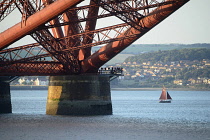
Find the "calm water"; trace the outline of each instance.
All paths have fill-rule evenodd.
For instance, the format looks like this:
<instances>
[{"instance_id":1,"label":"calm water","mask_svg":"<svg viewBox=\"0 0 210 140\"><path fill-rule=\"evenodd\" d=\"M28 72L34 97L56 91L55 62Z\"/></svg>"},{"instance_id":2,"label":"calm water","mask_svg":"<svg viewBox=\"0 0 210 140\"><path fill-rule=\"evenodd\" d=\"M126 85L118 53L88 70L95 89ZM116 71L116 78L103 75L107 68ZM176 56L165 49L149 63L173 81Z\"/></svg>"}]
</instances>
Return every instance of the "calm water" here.
<instances>
[{"instance_id":1,"label":"calm water","mask_svg":"<svg viewBox=\"0 0 210 140\"><path fill-rule=\"evenodd\" d=\"M97 116L57 116L45 115L47 92L43 90L39 91L23 91L11 90L13 114L0 114L0 136L4 139L18 139L22 140L35 139L46 139L57 140L58 138L64 140L74 139L83 140L90 140L94 139L99 140L140 140L138 139L147 140L210 140L210 91L168 91L173 99L172 103L166 104L158 102L160 91L112 91L112 97L113 115Z\"/></svg>"},{"instance_id":2,"label":"calm water","mask_svg":"<svg viewBox=\"0 0 210 140\"><path fill-rule=\"evenodd\" d=\"M168 103L159 103L158 101L160 94L158 91L116 91L112 93L113 97L114 114L123 116L128 117L134 117L147 118L156 120L161 121L188 121L204 123L210 123L210 92L208 91L171 91L170 94L173 98L172 103L166 104Z\"/></svg>"},{"instance_id":3,"label":"calm water","mask_svg":"<svg viewBox=\"0 0 210 140\"><path fill-rule=\"evenodd\" d=\"M113 115L124 117L141 118L152 119L160 121L173 121L177 122L182 121L186 121L204 123L210 123L210 91L171 91L170 94L173 99L172 103L166 104L157 102L160 95L160 91L112 91ZM34 114L45 114L47 91L39 90L41 91L23 91L13 90L11 92L13 113Z\"/></svg>"}]
</instances>

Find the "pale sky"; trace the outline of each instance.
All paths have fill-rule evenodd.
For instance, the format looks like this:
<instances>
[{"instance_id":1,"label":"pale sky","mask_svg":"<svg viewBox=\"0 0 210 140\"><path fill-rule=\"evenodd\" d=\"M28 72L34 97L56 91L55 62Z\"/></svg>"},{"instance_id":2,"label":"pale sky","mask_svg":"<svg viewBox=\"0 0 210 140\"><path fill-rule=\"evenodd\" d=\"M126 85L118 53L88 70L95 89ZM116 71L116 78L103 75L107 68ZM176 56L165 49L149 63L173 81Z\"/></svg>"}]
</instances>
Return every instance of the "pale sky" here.
<instances>
[{"instance_id":1,"label":"pale sky","mask_svg":"<svg viewBox=\"0 0 210 140\"><path fill-rule=\"evenodd\" d=\"M135 42L133 43L136 44L160 44L181 43L185 44L202 43L210 43L210 0L190 0L190 1L158 25L147 33L142 37ZM1 22L0 23L0 32L1 32L18 22L13 23L12 21L16 21L14 20L20 21L21 16L19 14L15 13L9 17L9 16L5 18L6 19ZM26 44L34 43L36 42L32 39L31 39L27 37L24 39L22 39L10 46L18 46Z\"/></svg>"},{"instance_id":2,"label":"pale sky","mask_svg":"<svg viewBox=\"0 0 210 140\"><path fill-rule=\"evenodd\" d=\"M141 44L155 44L174 43L182 43L186 44L201 43L210 43L210 0L190 0L190 1L158 25L150 31L137 41L134 43Z\"/></svg>"}]
</instances>

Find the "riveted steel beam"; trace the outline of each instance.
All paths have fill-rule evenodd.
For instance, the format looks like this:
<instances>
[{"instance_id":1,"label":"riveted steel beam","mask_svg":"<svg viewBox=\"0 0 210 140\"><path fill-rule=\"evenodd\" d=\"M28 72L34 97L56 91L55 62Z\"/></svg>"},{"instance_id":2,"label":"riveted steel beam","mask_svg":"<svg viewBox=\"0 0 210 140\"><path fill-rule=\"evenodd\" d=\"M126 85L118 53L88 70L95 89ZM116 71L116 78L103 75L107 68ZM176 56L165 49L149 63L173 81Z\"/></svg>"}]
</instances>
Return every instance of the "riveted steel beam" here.
<instances>
[{"instance_id":1,"label":"riveted steel beam","mask_svg":"<svg viewBox=\"0 0 210 140\"><path fill-rule=\"evenodd\" d=\"M21 22L8 29L0 34L0 39L1 37L0 44L0 50L1 50L7 47L14 42L18 40L24 36L30 33L37 28L47 22L54 18L69 8L79 3L84 0L57 0L57 1L51 4L45 8L38 12L34 14L27 18L27 20L24 27L21 24Z\"/></svg>"},{"instance_id":2,"label":"riveted steel beam","mask_svg":"<svg viewBox=\"0 0 210 140\"><path fill-rule=\"evenodd\" d=\"M85 31L86 32L92 31L95 30L96 26L97 19L93 17L98 15L99 8L97 5L96 7L92 7L89 9L87 18L92 19L92 20L86 22ZM79 59L81 61L85 59L91 55L91 49L90 47L88 48L80 49L79 54L78 60ZM82 44L88 44L92 43L93 39L93 33L91 33L87 34L87 35L83 37L83 40ZM92 5L96 3L92 0L90 1L90 5Z\"/></svg>"},{"instance_id":3,"label":"riveted steel beam","mask_svg":"<svg viewBox=\"0 0 210 140\"><path fill-rule=\"evenodd\" d=\"M165 5L161 6L157 8L152 12L145 17L139 20L139 24L143 25L144 26L140 29L142 30L138 30L133 27L130 28L122 34L117 37L118 38L122 37L126 35L135 34L137 34L137 36L132 38L128 38L118 41L113 42L106 45L93 54L82 62L82 69L84 73L88 73L88 72L92 73L98 71L98 67L99 68L123 50L131 44L150 30L166 18L170 15L175 11L185 4L185 3L189 1L190 0L181 0L179 1L177 0L176 3ZM169 0L167 1L171 1L173 0Z\"/></svg>"}]
</instances>

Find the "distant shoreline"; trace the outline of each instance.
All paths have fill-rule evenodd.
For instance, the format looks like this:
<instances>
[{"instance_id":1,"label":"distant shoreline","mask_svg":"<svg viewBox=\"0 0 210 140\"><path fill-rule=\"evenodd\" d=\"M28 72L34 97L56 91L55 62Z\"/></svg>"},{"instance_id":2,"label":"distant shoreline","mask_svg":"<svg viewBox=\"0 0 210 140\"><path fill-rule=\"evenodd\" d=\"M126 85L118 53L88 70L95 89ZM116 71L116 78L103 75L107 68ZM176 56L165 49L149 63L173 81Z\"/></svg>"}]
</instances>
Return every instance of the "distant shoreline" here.
<instances>
[{"instance_id":1,"label":"distant shoreline","mask_svg":"<svg viewBox=\"0 0 210 140\"><path fill-rule=\"evenodd\" d=\"M11 85L10 88L10 90L48 90L48 86L42 86L28 85L19 86L15 85Z\"/></svg>"},{"instance_id":2,"label":"distant shoreline","mask_svg":"<svg viewBox=\"0 0 210 140\"><path fill-rule=\"evenodd\" d=\"M113 88L110 90L123 91L160 91L163 89L161 88ZM210 91L210 89L201 89L187 88L167 88L169 92L170 91Z\"/></svg>"},{"instance_id":3,"label":"distant shoreline","mask_svg":"<svg viewBox=\"0 0 210 140\"><path fill-rule=\"evenodd\" d=\"M10 88L12 90L48 90L48 86L36 86L32 85L28 86L29 85L25 86L21 86L11 85ZM111 88L111 90L116 91L160 91L163 89L161 88ZM210 89L203 89L187 88L167 88L169 92L170 91L210 91Z\"/></svg>"}]
</instances>

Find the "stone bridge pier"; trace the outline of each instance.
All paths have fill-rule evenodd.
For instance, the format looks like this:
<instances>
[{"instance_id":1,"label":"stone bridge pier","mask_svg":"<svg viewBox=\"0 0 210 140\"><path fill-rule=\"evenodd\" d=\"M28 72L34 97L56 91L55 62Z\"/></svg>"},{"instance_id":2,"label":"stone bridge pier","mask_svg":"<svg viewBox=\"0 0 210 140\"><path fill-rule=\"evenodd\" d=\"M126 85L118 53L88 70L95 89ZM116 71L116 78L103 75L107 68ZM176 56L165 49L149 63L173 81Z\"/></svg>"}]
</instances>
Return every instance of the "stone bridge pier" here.
<instances>
[{"instance_id":1,"label":"stone bridge pier","mask_svg":"<svg viewBox=\"0 0 210 140\"><path fill-rule=\"evenodd\" d=\"M47 101L46 114L51 115L111 115L112 113L111 93L110 92L110 77L106 75L72 75L70 76L51 76L49 81L48 96Z\"/></svg>"},{"instance_id":2,"label":"stone bridge pier","mask_svg":"<svg viewBox=\"0 0 210 140\"><path fill-rule=\"evenodd\" d=\"M10 92L10 84L9 82L10 80L8 76L1 76L0 79L0 114L3 113L12 113L11 97Z\"/></svg>"},{"instance_id":3,"label":"stone bridge pier","mask_svg":"<svg viewBox=\"0 0 210 140\"><path fill-rule=\"evenodd\" d=\"M75 75L54 76L50 76L49 80L48 93L46 108L46 114L51 115L111 115L112 113L111 91L110 88L110 81L119 76L122 75L122 70L115 71L109 70L101 70L100 72L95 74ZM2 76L0 79L0 113L12 113L11 97L10 92L10 85L11 77L7 76Z\"/></svg>"}]
</instances>

